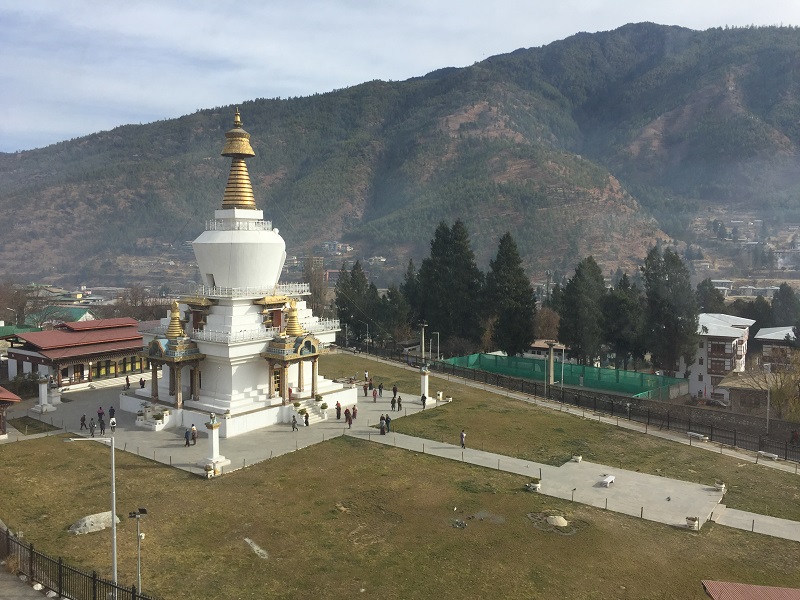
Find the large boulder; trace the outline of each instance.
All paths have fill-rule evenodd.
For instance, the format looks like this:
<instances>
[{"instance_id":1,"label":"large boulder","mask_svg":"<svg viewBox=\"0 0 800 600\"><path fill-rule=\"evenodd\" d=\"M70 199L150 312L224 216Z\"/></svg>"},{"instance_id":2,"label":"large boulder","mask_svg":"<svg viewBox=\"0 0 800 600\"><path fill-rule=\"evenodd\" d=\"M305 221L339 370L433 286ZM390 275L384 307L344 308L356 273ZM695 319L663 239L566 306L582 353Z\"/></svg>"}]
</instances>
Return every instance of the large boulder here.
<instances>
[{"instance_id":1,"label":"large boulder","mask_svg":"<svg viewBox=\"0 0 800 600\"><path fill-rule=\"evenodd\" d=\"M89 533L103 530L111 526L111 511L109 511L86 516L74 523L68 530L76 535ZM120 523L120 519L115 516L116 523Z\"/></svg>"}]
</instances>

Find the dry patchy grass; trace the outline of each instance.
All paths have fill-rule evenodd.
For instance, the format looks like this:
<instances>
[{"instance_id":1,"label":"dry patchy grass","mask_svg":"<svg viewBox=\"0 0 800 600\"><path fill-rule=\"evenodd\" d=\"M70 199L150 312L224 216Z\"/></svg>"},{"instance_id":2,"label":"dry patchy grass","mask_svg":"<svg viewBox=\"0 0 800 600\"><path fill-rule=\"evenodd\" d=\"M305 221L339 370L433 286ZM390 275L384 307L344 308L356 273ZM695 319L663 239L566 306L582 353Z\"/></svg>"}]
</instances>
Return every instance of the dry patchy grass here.
<instances>
[{"instance_id":1,"label":"dry patchy grass","mask_svg":"<svg viewBox=\"0 0 800 600\"><path fill-rule=\"evenodd\" d=\"M119 515L143 505L150 511L141 527L148 534L142 545L144 586L166 598L185 597L187 588L208 598L347 598L360 592L384 598L705 598L699 579L714 578L777 585L799 585L798 544L710 525L697 534L522 491L524 478L345 437L332 440L209 482L126 453L117 453ZM0 446L4 484L0 489L1 515L43 550L108 574L110 532L73 536L65 529L82 515L105 510L108 503L108 449L94 444L75 444L65 453L59 436ZM135 523L124 518L119 527L119 566L121 581L135 581ZM582 525L570 536L541 530L528 514L555 511ZM249 538L267 553L267 559L258 557L244 540ZM453 528L453 519L465 519L467 528Z\"/></svg>"},{"instance_id":2,"label":"dry patchy grass","mask_svg":"<svg viewBox=\"0 0 800 600\"><path fill-rule=\"evenodd\" d=\"M452 403L392 422L393 431L423 438L458 443L460 429L467 430L469 446L505 455L558 466L569 460L573 454L581 454L585 460L616 467L695 482L711 483L718 478L729 484L724 503L733 508L800 521L800 480L796 475L776 470L640 433L544 408L432 375L430 381L431 396L439 389L455 399ZM390 389L393 381L399 381L400 393L419 389L419 374L410 370L365 360L356 356L342 353L322 357L321 373L353 373L367 365L376 384L382 380ZM417 395L409 393L407 397L417 399Z\"/></svg>"}]
</instances>

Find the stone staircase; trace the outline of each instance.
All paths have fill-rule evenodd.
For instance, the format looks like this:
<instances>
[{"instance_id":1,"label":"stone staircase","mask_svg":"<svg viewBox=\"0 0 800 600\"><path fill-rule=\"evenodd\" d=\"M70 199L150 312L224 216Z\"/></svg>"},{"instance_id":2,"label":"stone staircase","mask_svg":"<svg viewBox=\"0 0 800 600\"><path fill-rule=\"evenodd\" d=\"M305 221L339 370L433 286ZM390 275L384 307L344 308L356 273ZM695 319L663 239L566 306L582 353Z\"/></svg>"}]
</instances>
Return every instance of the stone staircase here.
<instances>
[{"instance_id":1,"label":"stone staircase","mask_svg":"<svg viewBox=\"0 0 800 600\"><path fill-rule=\"evenodd\" d=\"M301 404L294 410L298 411L305 408L309 416L309 427L324 420L322 413L318 406L325 402L324 398L319 404L310 398L301 398L299 399L295 400ZM298 424L302 426L303 420L302 415L298 415ZM328 411L332 410L329 407Z\"/></svg>"}]
</instances>

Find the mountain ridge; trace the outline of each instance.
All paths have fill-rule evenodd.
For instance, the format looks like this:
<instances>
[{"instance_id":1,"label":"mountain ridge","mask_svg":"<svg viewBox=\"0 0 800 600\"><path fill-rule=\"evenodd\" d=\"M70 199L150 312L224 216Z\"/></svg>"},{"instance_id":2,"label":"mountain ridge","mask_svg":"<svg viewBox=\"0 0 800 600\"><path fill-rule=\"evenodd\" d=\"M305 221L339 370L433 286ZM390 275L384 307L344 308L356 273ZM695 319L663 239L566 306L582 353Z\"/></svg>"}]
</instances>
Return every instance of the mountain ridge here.
<instances>
[{"instance_id":1,"label":"mountain ridge","mask_svg":"<svg viewBox=\"0 0 800 600\"><path fill-rule=\"evenodd\" d=\"M652 243L686 237L689 223L703 207L738 204L784 216L800 215L797 144L800 139L800 32L791 27L695 30L640 22L596 34L581 33L542 47L516 50L461 68L446 67L402 82L375 81L303 98L251 100L238 105L257 156L247 162L258 204L286 239L291 253L310 253L322 240L337 239L355 245L359 256L392 256L397 281L409 258L423 258L437 222L462 219L470 230L479 264L486 265L506 230L516 238L528 274L541 275L547 269L565 272L590 253L605 270L634 270ZM230 163L219 155L234 107L219 107L145 125L128 125L36 150L0 155L0 204L5 215L0 232L6 242L0 252L8 277L74 277L77 284L116 272L120 280L139 277L126 266L143 254L191 262L171 251L184 240L195 238L220 204Z\"/></svg>"}]
</instances>

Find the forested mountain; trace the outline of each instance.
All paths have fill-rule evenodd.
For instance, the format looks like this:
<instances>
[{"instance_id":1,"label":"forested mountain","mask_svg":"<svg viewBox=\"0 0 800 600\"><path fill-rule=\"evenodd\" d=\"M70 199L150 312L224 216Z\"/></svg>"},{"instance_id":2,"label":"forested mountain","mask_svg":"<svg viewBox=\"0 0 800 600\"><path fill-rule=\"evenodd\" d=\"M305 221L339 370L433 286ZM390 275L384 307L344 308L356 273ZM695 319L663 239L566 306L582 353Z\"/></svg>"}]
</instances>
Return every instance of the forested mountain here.
<instances>
[{"instance_id":1,"label":"forested mountain","mask_svg":"<svg viewBox=\"0 0 800 600\"><path fill-rule=\"evenodd\" d=\"M245 129L251 133L256 157L247 161L258 203L286 239L291 253L304 253L322 241L334 239L351 243L361 256L391 256L402 271L408 258L422 259L438 223L462 220L469 230L478 261L484 269L504 232L511 231L529 275L540 274L547 268L567 272L590 253L604 270L637 266L657 238L682 237L689 219L711 206L738 204L790 219L800 216L798 146L800 139L800 30L787 27L693 30L643 23L595 34L579 34L541 48L523 49L460 69L448 68L403 82L373 82L304 98L252 100L240 106ZM219 156L234 107L218 107L176 119L143 125L130 125L31 151L0 155L0 257L5 275L33 277L64 275L65 281L90 283L126 267L123 257L162 253L167 245L195 238L220 204L230 161Z\"/></svg>"}]
</instances>

